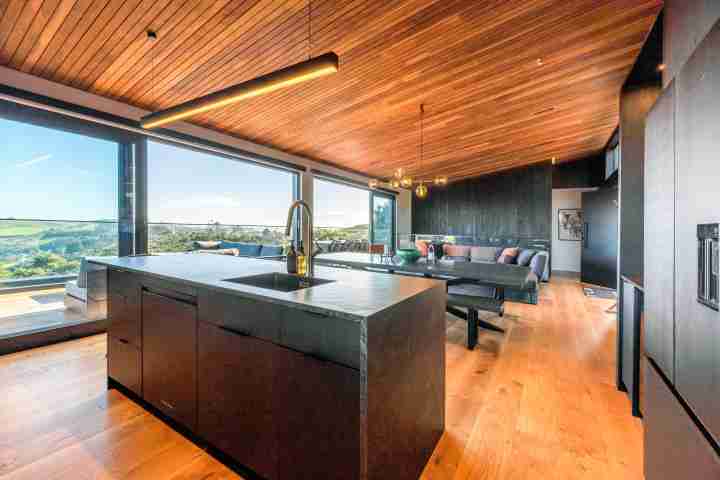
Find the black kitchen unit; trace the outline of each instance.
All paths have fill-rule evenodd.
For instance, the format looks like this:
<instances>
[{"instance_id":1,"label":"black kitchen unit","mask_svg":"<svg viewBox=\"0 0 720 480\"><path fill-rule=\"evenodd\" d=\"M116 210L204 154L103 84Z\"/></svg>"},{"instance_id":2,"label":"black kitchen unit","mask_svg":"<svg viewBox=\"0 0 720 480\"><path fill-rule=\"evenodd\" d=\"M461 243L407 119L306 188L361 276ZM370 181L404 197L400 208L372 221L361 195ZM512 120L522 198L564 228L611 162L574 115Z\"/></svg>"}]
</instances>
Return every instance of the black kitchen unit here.
<instances>
[{"instance_id":1,"label":"black kitchen unit","mask_svg":"<svg viewBox=\"0 0 720 480\"><path fill-rule=\"evenodd\" d=\"M210 255L174 255L96 259L94 264L108 266L108 386L120 389L223 460L247 476L248 471L267 479L418 479L444 429L445 385L445 281L319 267L316 274L327 280L314 287L288 292L250 286L235 280L283 277L281 262Z\"/></svg>"},{"instance_id":2,"label":"black kitchen unit","mask_svg":"<svg viewBox=\"0 0 720 480\"><path fill-rule=\"evenodd\" d=\"M648 116L645 191L645 348L646 362L644 415L645 445L645 479L652 480L675 478L718 479L720 475L720 314L717 310L717 245L715 232L720 216L718 205L718 181L720 177L720 80L720 20L708 32L699 33L711 10L720 18L720 8L711 8L716 2L671 1L666 3L666 27L671 33L669 46L674 76L666 80L662 94Z\"/></svg>"}]
</instances>

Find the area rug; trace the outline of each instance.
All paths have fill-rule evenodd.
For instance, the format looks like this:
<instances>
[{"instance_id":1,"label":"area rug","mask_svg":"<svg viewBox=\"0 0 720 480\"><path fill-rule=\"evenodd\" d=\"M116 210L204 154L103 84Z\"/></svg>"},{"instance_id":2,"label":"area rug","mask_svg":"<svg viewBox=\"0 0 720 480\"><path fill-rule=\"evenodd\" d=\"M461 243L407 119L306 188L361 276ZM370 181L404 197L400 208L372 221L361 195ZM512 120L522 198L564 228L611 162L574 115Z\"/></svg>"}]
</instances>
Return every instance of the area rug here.
<instances>
[{"instance_id":1,"label":"area rug","mask_svg":"<svg viewBox=\"0 0 720 480\"><path fill-rule=\"evenodd\" d=\"M585 296L593 298L612 299L616 299L617 297L616 291L610 289L594 287L583 287L584 292Z\"/></svg>"}]
</instances>

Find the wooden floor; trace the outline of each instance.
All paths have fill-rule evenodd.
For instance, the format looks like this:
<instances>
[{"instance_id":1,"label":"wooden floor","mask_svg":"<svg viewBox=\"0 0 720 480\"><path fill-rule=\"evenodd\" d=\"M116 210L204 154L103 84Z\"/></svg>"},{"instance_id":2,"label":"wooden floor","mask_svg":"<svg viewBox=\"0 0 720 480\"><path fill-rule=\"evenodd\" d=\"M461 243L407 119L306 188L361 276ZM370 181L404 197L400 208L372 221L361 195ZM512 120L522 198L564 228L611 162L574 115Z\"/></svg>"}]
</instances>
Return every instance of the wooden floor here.
<instances>
[{"instance_id":1,"label":"wooden floor","mask_svg":"<svg viewBox=\"0 0 720 480\"><path fill-rule=\"evenodd\" d=\"M509 329L505 335L481 331L479 347L471 353L464 348L465 330L463 323L448 316L447 367L447 429L424 473L422 479L641 479L642 458L641 423L630 415L629 401L614 388L614 316L604 312L614 302L584 297L579 282L559 277L543 289L539 306L510 304L505 318L498 322ZM240 478L117 392L105 390L105 339L104 335L0 357L0 479L134 479L173 480Z\"/></svg>"},{"instance_id":2,"label":"wooden floor","mask_svg":"<svg viewBox=\"0 0 720 480\"><path fill-rule=\"evenodd\" d=\"M84 320L81 314L66 309L64 303L64 288L51 288L47 289L0 294L0 338L13 335L78 323Z\"/></svg>"}]
</instances>

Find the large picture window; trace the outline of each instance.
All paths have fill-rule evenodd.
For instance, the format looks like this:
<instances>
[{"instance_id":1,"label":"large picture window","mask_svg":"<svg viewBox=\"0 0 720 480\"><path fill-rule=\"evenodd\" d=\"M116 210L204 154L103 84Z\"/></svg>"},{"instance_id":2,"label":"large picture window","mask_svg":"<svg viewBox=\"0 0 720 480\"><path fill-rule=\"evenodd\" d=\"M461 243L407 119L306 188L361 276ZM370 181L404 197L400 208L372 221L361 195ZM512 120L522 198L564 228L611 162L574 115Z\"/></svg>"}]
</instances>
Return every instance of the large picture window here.
<instances>
[{"instance_id":1,"label":"large picture window","mask_svg":"<svg viewBox=\"0 0 720 480\"><path fill-rule=\"evenodd\" d=\"M77 275L83 256L118 255L118 166L119 144L111 141L12 120L0 119L0 136L4 142L0 158L2 175L0 190L0 282L31 279L41 277L61 277Z\"/></svg>"},{"instance_id":2,"label":"large picture window","mask_svg":"<svg viewBox=\"0 0 720 480\"><path fill-rule=\"evenodd\" d=\"M147 185L148 197L147 204L149 251L157 253L189 250L203 241L248 242L266 245L283 245L288 241L283 234L288 208L297 195L298 175L293 172L251 164L222 156L150 140L148 144Z\"/></svg>"},{"instance_id":3,"label":"large picture window","mask_svg":"<svg viewBox=\"0 0 720 480\"><path fill-rule=\"evenodd\" d=\"M394 250L395 226L395 195L377 192L331 180L316 178L314 182L314 210L315 238L321 251L345 251L368 252L372 243L386 245L386 251Z\"/></svg>"}]
</instances>

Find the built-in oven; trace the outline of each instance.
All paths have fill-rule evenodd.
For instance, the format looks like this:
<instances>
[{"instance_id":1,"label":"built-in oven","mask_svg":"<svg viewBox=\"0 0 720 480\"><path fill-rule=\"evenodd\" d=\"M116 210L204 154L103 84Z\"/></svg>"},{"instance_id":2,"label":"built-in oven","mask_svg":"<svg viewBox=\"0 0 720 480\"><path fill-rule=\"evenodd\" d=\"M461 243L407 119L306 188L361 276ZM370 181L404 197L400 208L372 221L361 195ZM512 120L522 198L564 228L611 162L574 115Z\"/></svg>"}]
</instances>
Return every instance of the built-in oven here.
<instances>
[{"instance_id":1,"label":"built-in oven","mask_svg":"<svg viewBox=\"0 0 720 480\"><path fill-rule=\"evenodd\" d=\"M701 224L697 226L698 252L698 293L697 298L699 302L715 310L719 310L719 289L720 285L719 278L719 235L720 225L716 223L712 224Z\"/></svg>"}]
</instances>

